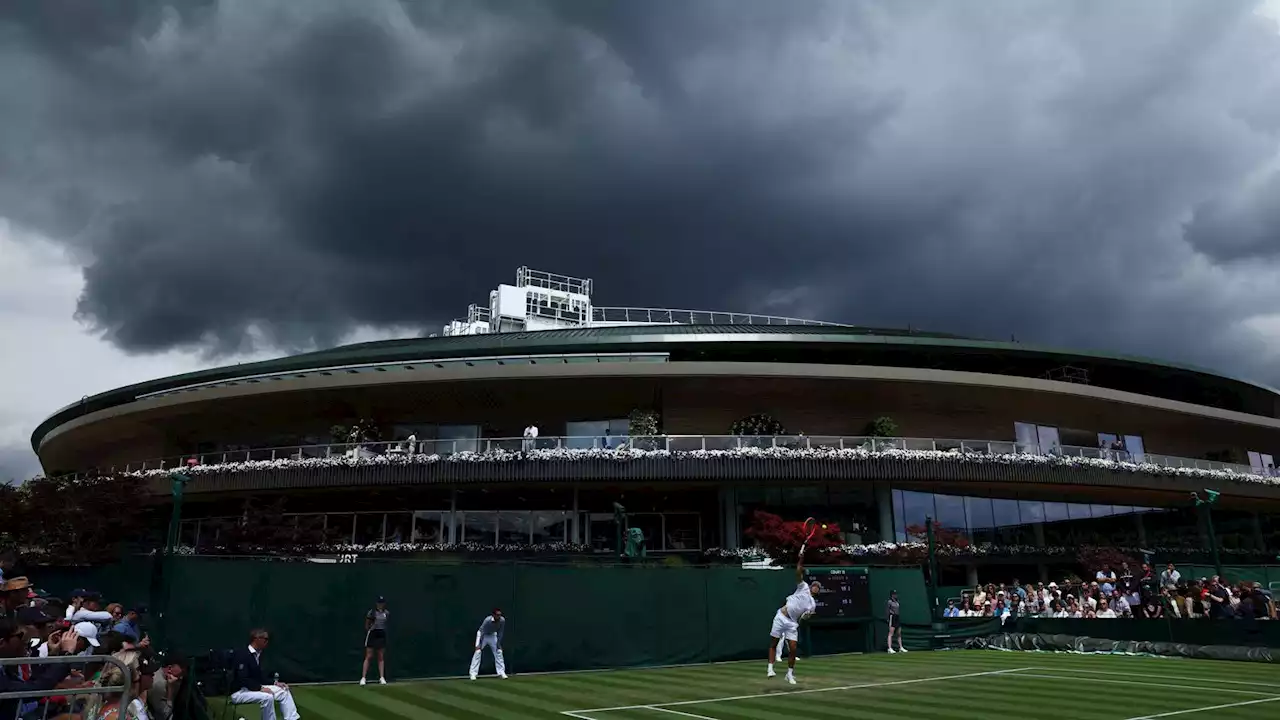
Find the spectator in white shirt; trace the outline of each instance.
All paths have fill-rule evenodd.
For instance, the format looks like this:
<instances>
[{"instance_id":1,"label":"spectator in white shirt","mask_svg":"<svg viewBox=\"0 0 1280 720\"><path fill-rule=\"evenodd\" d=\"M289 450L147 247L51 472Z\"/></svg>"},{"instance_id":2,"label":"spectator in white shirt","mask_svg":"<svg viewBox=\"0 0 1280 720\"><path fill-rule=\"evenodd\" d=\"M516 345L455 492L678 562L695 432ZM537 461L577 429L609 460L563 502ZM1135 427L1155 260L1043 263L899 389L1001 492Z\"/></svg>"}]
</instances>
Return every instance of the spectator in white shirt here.
<instances>
[{"instance_id":1,"label":"spectator in white shirt","mask_svg":"<svg viewBox=\"0 0 1280 720\"><path fill-rule=\"evenodd\" d=\"M113 621L112 615L108 612L101 610L101 597L98 593L90 591L84 591L82 606L70 615L68 619L75 623L89 622L99 625L107 624Z\"/></svg>"},{"instance_id":2,"label":"spectator in white shirt","mask_svg":"<svg viewBox=\"0 0 1280 720\"><path fill-rule=\"evenodd\" d=\"M1175 568L1174 563L1169 563L1165 571L1160 574L1160 583L1161 587L1172 589L1176 588L1181 578L1180 574Z\"/></svg>"},{"instance_id":3,"label":"spectator in white shirt","mask_svg":"<svg viewBox=\"0 0 1280 720\"><path fill-rule=\"evenodd\" d=\"M523 448L526 453L536 448L536 441L539 435L539 431L536 425L532 423L524 429L523 436Z\"/></svg>"},{"instance_id":4,"label":"spectator in white shirt","mask_svg":"<svg viewBox=\"0 0 1280 720\"><path fill-rule=\"evenodd\" d=\"M1118 589L1113 592L1113 597L1110 603L1111 607L1117 616L1125 616L1131 614L1131 606L1125 597Z\"/></svg>"},{"instance_id":5,"label":"spectator in white shirt","mask_svg":"<svg viewBox=\"0 0 1280 720\"><path fill-rule=\"evenodd\" d=\"M1111 619L1117 617L1117 614L1109 607L1105 598L1099 600L1098 609L1094 617Z\"/></svg>"},{"instance_id":6,"label":"spectator in white shirt","mask_svg":"<svg viewBox=\"0 0 1280 720\"><path fill-rule=\"evenodd\" d=\"M1104 564L1103 569L1097 572L1095 586L1100 584L1101 589L1105 596L1110 596L1115 587L1117 580L1115 572L1110 569L1108 565Z\"/></svg>"}]
</instances>

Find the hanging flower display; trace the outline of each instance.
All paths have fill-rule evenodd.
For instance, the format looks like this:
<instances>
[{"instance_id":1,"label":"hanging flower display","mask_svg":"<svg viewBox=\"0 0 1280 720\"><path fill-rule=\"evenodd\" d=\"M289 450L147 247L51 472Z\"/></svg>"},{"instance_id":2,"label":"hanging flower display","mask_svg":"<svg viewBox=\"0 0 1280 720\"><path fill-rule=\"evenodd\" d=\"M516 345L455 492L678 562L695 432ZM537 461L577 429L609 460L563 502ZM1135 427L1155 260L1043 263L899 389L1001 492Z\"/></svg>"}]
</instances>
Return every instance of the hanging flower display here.
<instances>
[{"instance_id":1,"label":"hanging flower display","mask_svg":"<svg viewBox=\"0 0 1280 720\"><path fill-rule=\"evenodd\" d=\"M1099 470L1149 475L1256 484L1280 484L1280 478L1232 470L1166 466L1148 462L1138 463L1080 456L966 452L962 450L909 450L892 447L798 447L792 442L790 446L754 445L729 448L688 451L631 447L605 448L546 448L522 452L497 448L482 452L461 452L447 455L399 453L381 454L367 453L206 464L187 467L182 471L193 476L247 472L418 465L441 463L497 463L599 461L625 462L662 460L684 462L736 459L791 461L795 460L860 462L949 463L980 465L1009 465L1029 468ZM133 477L166 478L174 469L136 470L125 474Z\"/></svg>"}]
</instances>

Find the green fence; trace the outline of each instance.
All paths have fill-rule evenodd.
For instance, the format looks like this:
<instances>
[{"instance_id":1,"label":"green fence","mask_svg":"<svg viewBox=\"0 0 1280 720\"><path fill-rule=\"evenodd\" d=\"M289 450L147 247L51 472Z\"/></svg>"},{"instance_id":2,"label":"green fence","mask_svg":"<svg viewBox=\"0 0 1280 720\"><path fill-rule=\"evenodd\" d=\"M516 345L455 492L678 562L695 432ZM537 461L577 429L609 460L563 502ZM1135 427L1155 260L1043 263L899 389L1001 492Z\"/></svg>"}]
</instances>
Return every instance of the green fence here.
<instances>
[{"instance_id":1,"label":"green fence","mask_svg":"<svg viewBox=\"0 0 1280 720\"><path fill-rule=\"evenodd\" d=\"M190 653L242 644L251 626L269 626L273 637L270 658L281 674L297 681L340 680L355 676L362 657L363 617L377 595L387 595L391 612L388 657L397 677L463 675L472 652L474 635L483 617L494 607L502 607L508 618L504 650L511 669L521 672L733 660L762 656L772 614L793 587L789 573L716 569L521 566L507 565L440 566L398 562L364 562L348 565L236 561L190 558L174 563L172 582L170 644Z\"/></svg>"},{"instance_id":2,"label":"green fence","mask_svg":"<svg viewBox=\"0 0 1280 720\"><path fill-rule=\"evenodd\" d=\"M1225 580L1233 584L1240 581L1259 582L1266 588L1274 590L1280 590L1280 566L1224 566L1223 570L1226 576ZM1217 572L1212 565L1196 565L1189 564L1176 566L1183 581L1196 580L1213 576ZM1162 571L1161 567L1157 566L1157 572Z\"/></svg>"},{"instance_id":3,"label":"green fence","mask_svg":"<svg viewBox=\"0 0 1280 720\"><path fill-rule=\"evenodd\" d=\"M1202 619L1193 620L1133 619L1122 620L1029 618L1020 618L1004 625L1003 632L1009 632L1080 636L1113 640L1181 643L1195 645L1212 645L1280 648L1280 623L1265 621L1212 620Z\"/></svg>"},{"instance_id":4,"label":"green fence","mask_svg":"<svg viewBox=\"0 0 1280 720\"><path fill-rule=\"evenodd\" d=\"M517 672L660 665L763 658L772 615L795 586L792 572L747 570L734 567L688 568L657 566L564 566L505 564L444 565L409 561L363 561L346 565L179 556L168 563L168 603L155 591L161 566L141 557L119 565L85 570L40 570L37 583L64 597L75 587L95 588L114 601L150 603L154 612L145 621L153 629L159 625L159 612L168 606L165 645L193 656L246 644L250 628L266 626L273 636L267 664L293 682L345 680L356 676L362 659L363 618L376 596L386 595L391 611L388 657L391 670L400 678L464 674L479 623L496 606L509 617L504 648L511 669ZM883 648L885 639L885 602L891 589L898 590L904 624L928 627L930 619L923 576L918 568L871 568L869 581L874 622L818 624L805 638L811 651L821 653ZM908 632L908 647L927 647L926 632Z\"/></svg>"}]
</instances>

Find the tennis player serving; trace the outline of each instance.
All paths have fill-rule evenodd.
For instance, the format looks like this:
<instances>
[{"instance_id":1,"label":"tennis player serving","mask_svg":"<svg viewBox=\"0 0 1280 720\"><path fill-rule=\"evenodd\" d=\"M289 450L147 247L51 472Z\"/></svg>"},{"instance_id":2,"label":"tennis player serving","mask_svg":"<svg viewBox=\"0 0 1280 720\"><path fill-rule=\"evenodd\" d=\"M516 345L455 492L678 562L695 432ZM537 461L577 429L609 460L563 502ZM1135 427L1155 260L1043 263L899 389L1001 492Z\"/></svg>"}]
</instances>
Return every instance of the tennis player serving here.
<instances>
[{"instance_id":1,"label":"tennis player serving","mask_svg":"<svg viewBox=\"0 0 1280 720\"><path fill-rule=\"evenodd\" d=\"M817 525L812 517L805 521L806 538L800 549L796 569L797 586L795 590L776 613L773 622L768 653L768 664L767 677L775 677L774 663L780 640L785 642L788 653L788 667L786 679L789 684L796 684L794 673L799 623L811 616L816 608L815 596L822 588L816 581L811 585L804 582L803 569L804 555L807 544L817 530Z\"/></svg>"}]
</instances>

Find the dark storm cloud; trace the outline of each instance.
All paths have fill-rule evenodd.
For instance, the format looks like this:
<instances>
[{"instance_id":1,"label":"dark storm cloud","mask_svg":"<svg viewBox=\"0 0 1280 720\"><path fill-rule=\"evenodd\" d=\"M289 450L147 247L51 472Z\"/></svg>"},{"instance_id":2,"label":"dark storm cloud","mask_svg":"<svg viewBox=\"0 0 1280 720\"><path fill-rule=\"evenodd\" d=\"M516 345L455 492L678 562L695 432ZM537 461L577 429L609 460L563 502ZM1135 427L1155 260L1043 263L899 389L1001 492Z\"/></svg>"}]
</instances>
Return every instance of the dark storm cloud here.
<instances>
[{"instance_id":1,"label":"dark storm cloud","mask_svg":"<svg viewBox=\"0 0 1280 720\"><path fill-rule=\"evenodd\" d=\"M1255 319L1280 312L1276 197L1269 178L1278 149L1280 33L1247 2L793 2L726 0L680 3L571 1L536 3L247 0L197 3L92 3L94 15L76 15L83 3L24 1L0 11L0 213L69 245L86 266L80 317L116 344L134 352L185 346L230 353L258 340L290 348L331 342L358 324L437 327L522 265L596 278L599 303L751 310L1143 352L1255 371L1271 360Z\"/></svg>"}]
</instances>

